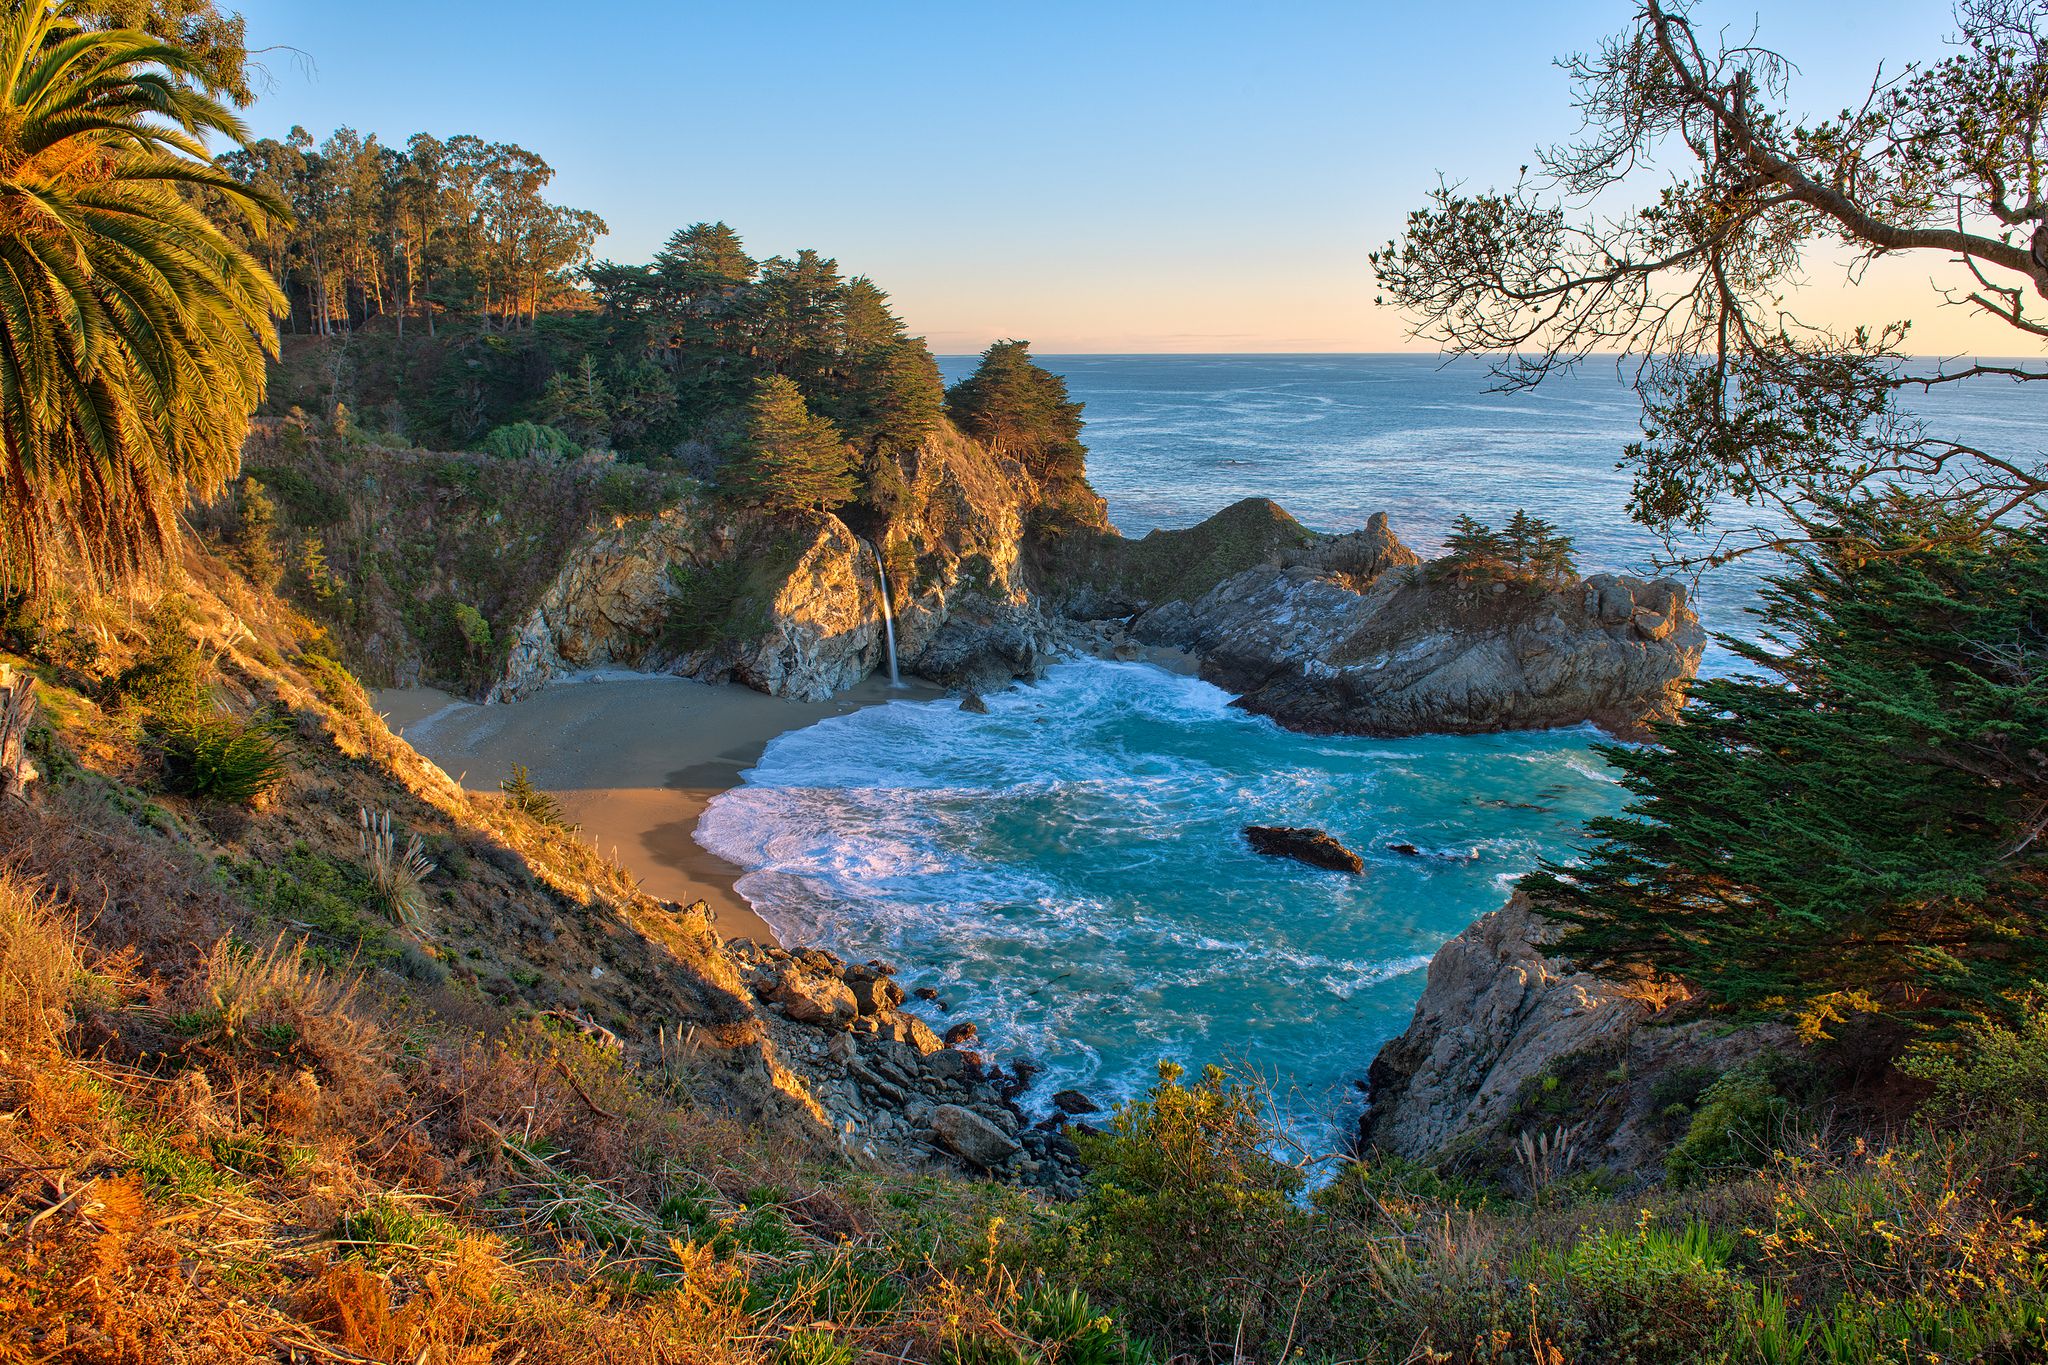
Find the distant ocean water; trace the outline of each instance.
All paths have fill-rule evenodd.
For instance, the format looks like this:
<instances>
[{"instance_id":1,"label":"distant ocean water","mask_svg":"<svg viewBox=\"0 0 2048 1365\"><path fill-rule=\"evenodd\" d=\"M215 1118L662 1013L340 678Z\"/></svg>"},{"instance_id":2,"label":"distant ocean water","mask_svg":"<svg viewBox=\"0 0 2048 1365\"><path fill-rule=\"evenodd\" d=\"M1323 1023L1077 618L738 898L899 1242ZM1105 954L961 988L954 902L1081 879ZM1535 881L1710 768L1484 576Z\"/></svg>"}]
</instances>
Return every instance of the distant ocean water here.
<instances>
[{"instance_id":1,"label":"distant ocean water","mask_svg":"<svg viewBox=\"0 0 2048 1365\"><path fill-rule=\"evenodd\" d=\"M1143 666L1090 661L1058 666L1040 685L991 698L989 716L961 714L954 702L897 703L830 720L774 741L743 786L714 800L696 832L700 843L749 870L738 886L783 939L898 963L907 987L931 985L1006 1058L1028 1055L1045 1066L1036 1096L1074 1085L1107 1102L1141 1093L1160 1059L1249 1064L1276 1080L1303 1135L1334 1143L1361 1102L1356 1087L1377 1047L1404 1027L1433 949L1503 899L1540 857L1571 857L1583 820L1622 803L1588 730L1390 741L1299 736L1233 709L1217 688ZM1091 477L1125 534L1189 525L1242 496L1269 495L1317 530L1350 530L1380 510L1412 547L1433 553L1459 511L1495 522L1524 507L1576 536L1582 570L1645 569L1658 547L1624 516L1628 477L1614 463L1636 431L1637 401L1608 363L1526 395L1490 395L1482 366L1417 357L1042 357L1086 404ZM1345 878L1251 855L1236 830L1249 822L1322 825L1368 856L1365 876ZM1952 427L1977 436L2048 429L2018 386L1984 390L1943 413ZM1717 570L1700 582L1697 604L1709 628L1744 635L1761 562ZM941 359L949 383L972 369L973 358ZM1734 656L1716 649L1707 671L1729 671ZM1394 854L1391 843L1415 844L1425 857Z\"/></svg>"}]
</instances>

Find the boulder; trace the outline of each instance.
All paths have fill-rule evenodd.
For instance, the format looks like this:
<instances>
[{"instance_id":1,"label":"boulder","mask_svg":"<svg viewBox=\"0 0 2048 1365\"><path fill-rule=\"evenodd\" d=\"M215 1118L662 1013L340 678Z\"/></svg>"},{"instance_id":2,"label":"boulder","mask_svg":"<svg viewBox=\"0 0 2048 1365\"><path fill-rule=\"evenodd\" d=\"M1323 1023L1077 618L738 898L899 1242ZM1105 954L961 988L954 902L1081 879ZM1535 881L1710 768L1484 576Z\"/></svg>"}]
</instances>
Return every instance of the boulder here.
<instances>
[{"instance_id":1,"label":"boulder","mask_svg":"<svg viewBox=\"0 0 2048 1365\"><path fill-rule=\"evenodd\" d=\"M1101 1112L1102 1106L1082 1092L1072 1089L1064 1089L1052 1095L1052 1104L1062 1114L1073 1116Z\"/></svg>"},{"instance_id":2,"label":"boulder","mask_svg":"<svg viewBox=\"0 0 2048 1365\"><path fill-rule=\"evenodd\" d=\"M956 1104L941 1104L933 1109L929 1123L932 1139L942 1148L983 1169L996 1169L1021 1151L1021 1144L1001 1127L974 1110Z\"/></svg>"},{"instance_id":3,"label":"boulder","mask_svg":"<svg viewBox=\"0 0 2048 1365\"><path fill-rule=\"evenodd\" d=\"M859 1013L866 1016L876 1016L889 1013L903 1003L905 996L903 989L884 971L878 971L870 967L848 968L844 978L856 1001Z\"/></svg>"},{"instance_id":4,"label":"boulder","mask_svg":"<svg viewBox=\"0 0 2048 1365\"><path fill-rule=\"evenodd\" d=\"M770 965L755 976L753 983L756 994L794 1022L830 1027L843 1027L851 1023L860 1011L853 989L837 977L809 970L793 962Z\"/></svg>"},{"instance_id":5,"label":"boulder","mask_svg":"<svg viewBox=\"0 0 2048 1365\"><path fill-rule=\"evenodd\" d=\"M1266 856L1291 858L1317 868L1354 874L1363 873L1363 860L1324 831L1310 828L1276 827L1248 825L1241 833L1254 851Z\"/></svg>"},{"instance_id":6,"label":"boulder","mask_svg":"<svg viewBox=\"0 0 2048 1365\"><path fill-rule=\"evenodd\" d=\"M979 1040L978 1028L974 1023L962 1021L953 1025L944 1034L945 1044L950 1047L958 1047L973 1044Z\"/></svg>"}]
</instances>

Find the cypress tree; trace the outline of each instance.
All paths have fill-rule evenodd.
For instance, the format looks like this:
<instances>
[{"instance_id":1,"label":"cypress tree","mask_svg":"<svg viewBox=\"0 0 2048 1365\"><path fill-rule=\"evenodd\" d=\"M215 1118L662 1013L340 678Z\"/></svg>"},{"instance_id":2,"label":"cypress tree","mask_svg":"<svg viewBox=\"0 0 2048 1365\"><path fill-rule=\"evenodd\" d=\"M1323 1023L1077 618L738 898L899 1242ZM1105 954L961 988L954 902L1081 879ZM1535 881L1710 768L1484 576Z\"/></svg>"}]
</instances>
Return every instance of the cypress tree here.
<instances>
[{"instance_id":1,"label":"cypress tree","mask_svg":"<svg viewBox=\"0 0 2048 1365\"><path fill-rule=\"evenodd\" d=\"M249 478L243 485L231 547L233 560L251 582L265 589L275 589L281 577L281 566L274 541L278 518L276 506L261 482Z\"/></svg>"},{"instance_id":2,"label":"cypress tree","mask_svg":"<svg viewBox=\"0 0 2048 1365\"><path fill-rule=\"evenodd\" d=\"M804 510L826 511L851 501L856 492L852 456L836 427L829 420L813 415L796 385L785 376L773 376L759 381L751 401L744 450L728 469L727 484L739 497L778 515Z\"/></svg>"},{"instance_id":3,"label":"cypress tree","mask_svg":"<svg viewBox=\"0 0 2048 1365\"><path fill-rule=\"evenodd\" d=\"M1045 487L1044 505L1039 514L1041 529L1050 531L1074 524L1100 527L1107 524L1103 502L1086 481L1086 448L1081 441L1082 404L1070 401L1064 380L1032 362L1027 341L1008 340L995 343L985 352L975 373L952 387L946 394L946 414L966 433L1019 460Z\"/></svg>"},{"instance_id":4,"label":"cypress tree","mask_svg":"<svg viewBox=\"0 0 2048 1365\"><path fill-rule=\"evenodd\" d=\"M1602 748L1635 799L1624 815L1591 823L1596 841L1583 865L1550 864L1524 884L1566 928L1562 951L1600 970L1647 966L1683 979L1709 1004L1740 1017L1789 1017L1811 1038L1863 1015L1901 1031L1943 1032L1963 1020L2018 1020L2024 998L2048 977L2048 541L2040 523L1945 545L1968 530L1895 526L1875 514L1846 520L1841 539L1808 552L1764 593L1764 644L1723 640L1754 668L1753 676L1699 681L1678 721L1656 727L1655 746Z\"/></svg>"}]
</instances>

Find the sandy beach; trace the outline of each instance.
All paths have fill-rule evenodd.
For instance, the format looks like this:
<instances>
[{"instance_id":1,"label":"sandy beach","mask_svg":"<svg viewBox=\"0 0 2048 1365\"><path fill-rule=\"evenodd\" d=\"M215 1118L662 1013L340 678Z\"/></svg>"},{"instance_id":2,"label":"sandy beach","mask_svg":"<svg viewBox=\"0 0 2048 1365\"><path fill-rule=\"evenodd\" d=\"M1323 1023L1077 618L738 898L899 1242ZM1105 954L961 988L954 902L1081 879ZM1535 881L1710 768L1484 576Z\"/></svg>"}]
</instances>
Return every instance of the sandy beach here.
<instances>
[{"instance_id":1,"label":"sandy beach","mask_svg":"<svg viewBox=\"0 0 2048 1365\"><path fill-rule=\"evenodd\" d=\"M737 784L772 739L787 731L890 700L929 700L943 693L921 682L896 689L874 678L825 703L779 700L737 685L708 685L671 677L614 675L562 682L520 702L482 707L430 688L388 689L372 695L392 729L473 791L495 791L516 763L528 765L534 783L558 796L569 819L638 878L650 895L685 903L701 899L710 906L714 924L724 936L773 941L773 933L734 888L742 870L703 849L692 836L709 800Z\"/></svg>"}]
</instances>

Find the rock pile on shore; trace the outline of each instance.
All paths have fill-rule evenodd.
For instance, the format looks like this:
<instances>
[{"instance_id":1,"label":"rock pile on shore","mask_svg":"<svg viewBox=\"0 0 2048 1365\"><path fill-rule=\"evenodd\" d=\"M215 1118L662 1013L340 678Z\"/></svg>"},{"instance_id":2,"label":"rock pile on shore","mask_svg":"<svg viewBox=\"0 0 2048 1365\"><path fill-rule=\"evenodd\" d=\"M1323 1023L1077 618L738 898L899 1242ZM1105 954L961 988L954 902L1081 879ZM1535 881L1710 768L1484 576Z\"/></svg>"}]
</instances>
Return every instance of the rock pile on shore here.
<instances>
[{"instance_id":1,"label":"rock pile on shore","mask_svg":"<svg viewBox=\"0 0 2048 1365\"><path fill-rule=\"evenodd\" d=\"M1027 1062L1002 1071L965 1046L948 1046L923 1019L901 1008L906 998L888 963L851 964L821 949L780 949L734 939L725 949L759 1002L778 1056L799 1076L845 1147L860 1154L911 1163L936 1161L1044 1190L1057 1197L1077 1197L1081 1187L1079 1153L1066 1131L1066 1105L1036 1123L1017 1102L1033 1074ZM975 1041L975 1030L957 1025L948 1034L962 1045Z\"/></svg>"}]
</instances>

